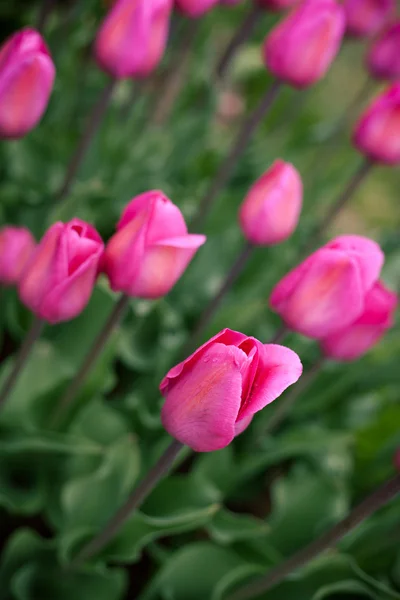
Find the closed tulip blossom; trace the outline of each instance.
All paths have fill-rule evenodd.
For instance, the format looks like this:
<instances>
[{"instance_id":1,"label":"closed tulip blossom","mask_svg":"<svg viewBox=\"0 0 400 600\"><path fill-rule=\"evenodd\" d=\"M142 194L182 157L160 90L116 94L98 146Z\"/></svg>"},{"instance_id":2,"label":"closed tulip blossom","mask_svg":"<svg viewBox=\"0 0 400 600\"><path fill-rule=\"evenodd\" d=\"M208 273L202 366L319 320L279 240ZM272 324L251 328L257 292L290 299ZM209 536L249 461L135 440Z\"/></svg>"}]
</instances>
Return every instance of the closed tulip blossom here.
<instances>
[{"instance_id":1,"label":"closed tulip blossom","mask_svg":"<svg viewBox=\"0 0 400 600\"><path fill-rule=\"evenodd\" d=\"M297 88L305 88L320 80L327 72L340 48L345 28L345 19L343 9L335 0L305 0L277 25L268 35L265 41L263 50L264 58L267 68L279 79Z\"/></svg>"},{"instance_id":2,"label":"closed tulip blossom","mask_svg":"<svg viewBox=\"0 0 400 600\"><path fill-rule=\"evenodd\" d=\"M354 322L363 312L365 305L365 297L378 279L384 260L384 255L378 244L367 238L360 236L343 235L336 238L315 252L283 278L275 287L271 294L270 303L273 310L278 313L289 328L311 338L321 339L330 335Z\"/></svg>"},{"instance_id":3,"label":"closed tulip blossom","mask_svg":"<svg viewBox=\"0 0 400 600\"><path fill-rule=\"evenodd\" d=\"M341 361L351 361L359 358L374 346L394 324L394 315L397 305L397 295L386 287L382 282L378 281L374 285L366 295L363 312L353 323L326 338L321 341L321 347L325 355L329 358Z\"/></svg>"},{"instance_id":4,"label":"closed tulip blossom","mask_svg":"<svg viewBox=\"0 0 400 600\"><path fill-rule=\"evenodd\" d=\"M53 324L72 319L82 312L89 301L98 273L104 247L101 237L92 226L76 218L65 224L58 222L51 226L40 242L24 270L20 279L19 292L22 302L31 309L37 317Z\"/></svg>"},{"instance_id":5,"label":"closed tulip blossom","mask_svg":"<svg viewBox=\"0 0 400 600\"><path fill-rule=\"evenodd\" d=\"M358 150L367 156L370 160L389 165L395 165L400 163L400 83L394 83L391 87L375 98L356 124L353 136L353 141Z\"/></svg>"},{"instance_id":6,"label":"closed tulip blossom","mask_svg":"<svg viewBox=\"0 0 400 600\"><path fill-rule=\"evenodd\" d=\"M199 17L203 15L216 5L219 4L219 0L176 0L176 5L180 11L189 17L195 18Z\"/></svg>"},{"instance_id":7,"label":"closed tulip blossom","mask_svg":"<svg viewBox=\"0 0 400 600\"><path fill-rule=\"evenodd\" d=\"M129 296L150 299L159 298L168 293L182 275L198 249L206 240L205 236L188 233L186 224L180 210L161 191L149 191L136 197L127 205L117 226L117 232L110 240L106 247L103 264L113 290L123 292Z\"/></svg>"},{"instance_id":8,"label":"closed tulip blossom","mask_svg":"<svg viewBox=\"0 0 400 600\"><path fill-rule=\"evenodd\" d=\"M394 80L400 78L400 21L398 20L386 28L372 44L367 56L367 66L372 76L377 79L382 80Z\"/></svg>"},{"instance_id":9,"label":"closed tulip blossom","mask_svg":"<svg viewBox=\"0 0 400 600\"><path fill-rule=\"evenodd\" d=\"M5 285L14 285L18 283L24 268L27 262L32 255L36 246L35 240L29 230L23 227L17 227L7 226L0 229L0 284Z\"/></svg>"},{"instance_id":10,"label":"closed tulip blossom","mask_svg":"<svg viewBox=\"0 0 400 600\"><path fill-rule=\"evenodd\" d=\"M372 36L379 32L387 23L393 14L395 7L395 0L344 0L343 5L345 11L347 31L349 34L357 37Z\"/></svg>"},{"instance_id":11,"label":"closed tulip blossom","mask_svg":"<svg viewBox=\"0 0 400 600\"><path fill-rule=\"evenodd\" d=\"M115 79L146 77L157 67L164 53L167 42L172 8L172 0L116 0L99 31L96 38L94 51L96 60L100 67Z\"/></svg>"},{"instance_id":12,"label":"closed tulip blossom","mask_svg":"<svg viewBox=\"0 0 400 600\"><path fill-rule=\"evenodd\" d=\"M302 374L302 367L299 357L291 350L283 346L271 344L263 344L256 339L225 328L185 360L171 369L161 383L160 390L165 399L161 415L163 425L170 435L198 452L208 452L224 448L250 424L254 414L279 397L285 389L297 381Z\"/></svg>"},{"instance_id":13,"label":"closed tulip blossom","mask_svg":"<svg viewBox=\"0 0 400 600\"><path fill-rule=\"evenodd\" d=\"M279 243L287 239L293 232L297 226L301 211L303 190L301 178L298 172L292 165L281 160L276 160L273 164L255 183L250 189L239 211L239 219L241 228L247 240L253 244L265 246Z\"/></svg>"},{"instance_id":14,"label":"closed tulip blossom","mask_svg":"<svg viewBox=\"0 0 400 600\"><path fill-rule=\"evenodd\" d=\"M35 127L45 112L53 86L55 75L55 68L47 47L41 35L35 30L27 28L12 35L0 48L0 137L14 139L22 137Z\"/></svg>"}]
</instances>

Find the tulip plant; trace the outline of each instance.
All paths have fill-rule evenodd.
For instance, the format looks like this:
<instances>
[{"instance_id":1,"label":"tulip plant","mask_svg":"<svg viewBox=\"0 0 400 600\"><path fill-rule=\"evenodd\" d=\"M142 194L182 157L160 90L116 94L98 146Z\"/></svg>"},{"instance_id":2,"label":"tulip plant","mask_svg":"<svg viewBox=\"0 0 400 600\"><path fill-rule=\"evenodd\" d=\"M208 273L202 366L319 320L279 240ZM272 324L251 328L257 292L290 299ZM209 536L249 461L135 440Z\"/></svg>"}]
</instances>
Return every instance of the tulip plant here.
<instances>
[{"instance_id":1,"label":"tulip plant","mask_svg":"<svg viewBox=\"0 0 400 600\"><path fill-rule=\"evenodd\" d=\"M387 600L400 597L400 478L399 339L396 318L400 285L400 215L397 198L400 151L399 17L392 0L117 0L101 5L84 0L68 5L38 0L36 6L11 7L0 45L0 139L2 158L0 189L0 497L1 517L0 596L12 600L247 600ZM374 96L351 94L365 78Z\"/></svg>"}]
</instances>

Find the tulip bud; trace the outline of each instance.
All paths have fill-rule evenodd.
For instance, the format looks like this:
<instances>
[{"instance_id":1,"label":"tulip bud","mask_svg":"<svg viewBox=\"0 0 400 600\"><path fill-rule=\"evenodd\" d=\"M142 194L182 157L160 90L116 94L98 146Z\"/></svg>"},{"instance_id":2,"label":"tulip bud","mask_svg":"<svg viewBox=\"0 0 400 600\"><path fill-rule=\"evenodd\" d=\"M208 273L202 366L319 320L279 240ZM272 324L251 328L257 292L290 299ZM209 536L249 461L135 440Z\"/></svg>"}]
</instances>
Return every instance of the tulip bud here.
<instances>
[{"instance_id":1,"label":"tulip bud","mask_svg":"<svg viewBox=\"0 0 400 600\"><path fill-rule=\"evenodd\" d=\"M55 76L55 68L46 45L39 33L32 29L26 28L12 35L0 48L0 138L19 138L25 135L38 124L47 106L52 89Z\"/></svg>"},{"instance_id":2,"label":"tulip bud","mask_svg":"<svg viewBox=\"0 0 400 600\"><path fill-rule=\"evenodd\" d=\"M14 227L8 226L0 229L0 283L3 285L12 285L18 283L25 265L33 253L36 246L35 240L27 228L19 227Z\"/></svg>"},{"instance_id":3,"label":"tulip bud","mask_svg":"<svg viewBox=\"0 0 400 600\"><path fill-rule=\"evenodd\" d=\"M299 3L299 0L255 0L257 6L264 9L272 11L278 11L287 9Z\"/></svg>"},{"instance_id":4,"label":"tulip bud","mask_svg":"<svg viewBox=\"0 0 400 600\"><path fill-rule=\"evenodd\" d=\"M374 78L385 80L394 80L400 78L400 21L398 20L384 30L371 46L367 58L367 67Z\"/></svg>"},{"instance_id":5,"label":"tulip bud","mask_svg":"<svg viewBox=\"0 0 400 600\"><path fill-rule=\"evenodd\" d=\"M351 361L359 358L374 346L383 336L388 329L393 326L393 319L397 304L397 298L396 294L385 287L382 282L377 281L366 295L363 312L354 322L321 341L321 347L325 355L329 358L342 361Z\"/></svg>"},{"instance_id":6,"label":"tulip bud","mask_svg":"<svg viewBox=\"0 0 400 600\"><path fill-rule=\"evenodd\" d=\"M219 3L219 0L176 0L176 5L179 10L187 16L196 18L201 16Z\"/></svg>"},{"instance_id":7,"label":"tulip bud","mask_svg":"<svg viewBox=\"0 0 400 600\"><path fill-rule=\"evenodd\" d=\"M117 233L111 238L106 247L103 264L105 272L109 278L113 291L121 291L130 296L148 299L154 299L166 295L180 278L198 249L207 239L202 235L188 234L186 224L180 211L161 191L150 191L133 198L125 209L117 226Z\"/></svg>"},{"instance_id":8,"label":"tulip bud","mask_svg":"<svg viewBox=\"0 0 400 600\"><path fill-rule=\"evenodd\" d=\"M357 123L355 129L353 136L353 141L358 150L374 161L389 165L397 165L400 161L400 83L395 83L388 89L377 97L366 110Z\"/></svg>"},{"instance_id":9,"label":"tulip bud","mask_svg":"<svg viewBox=\"0 0 400 600\"><path fill-rule=\"evenodd\" d=\"M255 414L282 394L284 390L300 378L302 371L302 365L296 353L283 346L271 344L263 344L256 339L226 328L207 342L185 360L171 369L161 383L160 388L162 395L166 398L161 415L163 426L171 435L197 452L215 451L229 445L236 436L247 428Z\"/></svg>"},{"instance_id":10,"label":"tulip bud","mask_svg":"<svg viewBox=\"0 0 400 600\"><path fill-rule=\"evenodd\" d=\"M65 224L58 222L51 226L40 242L23 272L20 280L19 291L22 302L28 306L36 316L53 324L74 318L85 308L90 298L97 276L104 247L102 240L94 227L76 218Z\"/></svg>"},{"instance_id":11,"label":"tulip bud","mask_svg":"<svg viewBox=\"0 0 400 600\"><path fill-rule=\"evenodd\" d=\"M253 244L266 246L279 243L287 239L293 232L297 226L301 210L303 188L301 178L298 172L292 165L281 160L276 160L273 164L255 183L250 189L240 209L239 215L240 225L247 240Z\"/></svg>"},{"instance_id":12,"label":"tulip bud","mask_svg":"<svg viewBox=\"0 0 400 600\"><path fill-rule=\"evenodd\" d=\"M356 37L373 36L387 23L394 11L395 7L395 0L344 0L343 5L345 12L347 28L347 33Z\"/></svg>"},{"instance_id":13,"label":"tulip bud","mask_svg":"<svg viewBox=\"0 0 400 600\"><path fill-rule=\"evenodd\" d=\"M290 328L309 337L318 339L326 337L349 325L359 317L364 309L365 297L378 278L384 261L384 255L378 244L366 237L354 236L339 236L314 253L282 279L275 287L271 295L270 304L273 310L278 313Z\"/></svg>"},{"instance_id":14,"label":"tulip bud","mask_svg":"<svg viewBox=\"0 0 400 600\"><path fill-rule=\"evenodd\" d=\"M100 67L114 78L119 79L131 77L146 77L157 67L163 56L167 42L172 5L172 0L117 0L102 25L96 38L94 51L96 60Z\"/></svg>"},{"instance_id":15,"label":"tulip bud","mask_svg":"<svg viewBox=\"0 0 400 600\"><path fill-rule=\"evenodd\" d=\"M295 9L274 28L268 35L265 41L263 50L266 66L277 78L298 88L304 88L318 81L325 75L339 50L345 29L345 22L343 8L334 0L305 0L299 7Z\"/></svg>"}]
</instances>

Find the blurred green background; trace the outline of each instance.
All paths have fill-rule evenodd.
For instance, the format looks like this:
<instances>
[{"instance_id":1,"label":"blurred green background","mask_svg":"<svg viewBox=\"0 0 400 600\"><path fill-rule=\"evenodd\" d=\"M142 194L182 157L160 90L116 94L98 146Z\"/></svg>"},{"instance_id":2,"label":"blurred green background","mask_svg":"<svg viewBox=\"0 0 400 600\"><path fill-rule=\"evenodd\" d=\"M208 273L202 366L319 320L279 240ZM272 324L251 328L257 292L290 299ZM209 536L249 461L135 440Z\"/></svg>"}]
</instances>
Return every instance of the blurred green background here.
<instances>
[{"instance_id":1,"label":"blurred green background","mask_svg":"<svg viewBox=\"0 0 400 600\"><path fill-rule=\"evenodd\" d=\"M0 525L2 553L0 563L0 598L8 600L87 599L222 600L235 585L281 561L345 515L349 508L393 473L393 453L400 444L400 343L398 324L366 358L351 364L326 363L274 436L261 434L275 408L274 403L257 416L250 428L227 449L186 460L155 491L98 560L76 573L60 572L61 566L106 521L169 442L160 425L159 381L174 361L207 302L215 293L244 243L237 225L237 209L251 183L278 157L293 162L303 175L305 189L304 210L298 230L289 242L274 248L257 250L210 326L206 337L227 326L268 341L279 326L278 318L268 310L268 296L274 284L296 261L297 249L362 160L350 143L351 125L359 111L354 110L346 126L332 139L333 130L367 78L363 65L365 42L347 41L326 79L305 93L286 88L256 135L206 223L208 240L170 296L156 302L132 301L130 311L79 395L72 417L61 434L48 428L48 414L82 360L115 301L105 280L100 280L89 306L77 320L55 327L47 327L0 418ZM90 46L107 5L95 0L60 1L46 24L45 35L58 69L55 87L45 119L26 139L0 144L0 222L28 225L38 239L50 223L78 216L94 223L106 240L112 233L122 208L135 194L159 187L191 218L245 114L256 104L270 81L260 59L260 42L279 16L266 13L249 43L240 51L224 86L215 82L215 62L249 7L248 0L235 8L217 7L200 21L175 103L162 126L154 123L154 111L163 96L163 84L179 54L179 41L188 23L179 18L162 66L151 80L133 88L132 81L120 82L110 108L69 197L58 207L53 199L92 107L107 80L91 59ZM400 600L400 500L395 501L346 538L339 546L260 599L266 600ZM399 169L377 168L333 225L330 233L363 233L380 242L387 253L383 279L396 290L400 288L400 236ZM32 318L12 290L3 290L1 301L1 378L7 370ZM17 0L0 6L1 39L16 29L37 22L39 3ZM318 357L316 343L293 334L284 342L300 354L306 371Z\"/></svg>"}]
</instances>

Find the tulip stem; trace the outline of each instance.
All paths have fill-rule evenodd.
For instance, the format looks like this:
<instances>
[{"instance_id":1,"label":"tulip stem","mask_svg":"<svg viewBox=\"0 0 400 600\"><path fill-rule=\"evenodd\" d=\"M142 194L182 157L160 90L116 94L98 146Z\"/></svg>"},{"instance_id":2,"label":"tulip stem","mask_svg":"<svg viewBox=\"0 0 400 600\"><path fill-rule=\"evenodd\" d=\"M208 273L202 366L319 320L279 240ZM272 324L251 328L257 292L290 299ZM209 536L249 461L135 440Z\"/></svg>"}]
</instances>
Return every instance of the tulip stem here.
<instances>
[{"instance_id":1,"label":"tulip stem","mask_svg":"<svg viewBox=\"0 0 400 600\"><path fill-rule=\"evenodd\" d=\"M224 186L229 180L236 165L246 148L251 138L258 126L269 110L277 96L281 88L282 84L280 80L275 80L267 90L260 102L244 122L236 137L228 155L221 165L217 173L205 195L201 200L197 214L193 220L192 227L196 229L202 228L214 201Z\"/></svg>"},{"instance_id":2,"label":"tulip stem","mask_svg":"<svg viewBox=\"0 0 400 600\"><path fill-rule=\"evenodd\" d=\"M184 356L188 355L194 350L197 345L198 340L202 337L209 324L227 293L231 290L232 286L240 275L248 261L255 247L250 243L246 243L236 259L224 280L217 294L209 303L201 315L189 340L183 351Z\"/></svg>"},{"instance_id":3,"label":"tulip stem","mask_svg":"<svg viewBox=\"0 0 400 600\"><path fill-rule=\"evenodd\" d=\"M116 326L118 325L127 309L130 300L128 296L122 295L118 302L114 306L104 326L99 333L96 338L80 368L61 398L51 419L51 426L55 427L58 426L68 411L72 403L83 384L96 361L99 357Z\"/></svg>"},{"instance_id":4,"label":"tulip stem","mask_svg":"<svg viewBox=\"0 0 400 600\"><path fill-rule=\"evenodd\" d=\"M369 76L367 78L344 111L342 115L339 119L333 131L331 136L331 140L334 140L339 133L345 128L353 116L353 112L359 109L360 105L368 98L370 92L376 85L376 81Z\"/></svg>"},{"instance_id":5,"label":"tulip stem","mask_svg":"<svg viewBox=\"0 0 400 600\"><path fill-rule=\"evenodd\" d=\"M0 392L0 407L2 407L6 401L13 389L20 374L25 366L36 341L40 336L44 325L44 321L35 317L30 329L26 335L21 346L11 371L4 384Z\"/></svg>"},{"instance_id":6,"label":"tulip stem","mask_svg":"<svg viewBox=\"0 0 400 600\"><path fill-rule=\"evenodd\" d=\"M267 574L244 586L229 596L226 600L247 600L259 596L274 587L300 568L336 544L347 534L369 517L396 497L400 492L400 474L397 475L383 484L351 511L349 515L324 534L275 568L271 569Z\"/></svg>"},{"instance_id":7,"label":"tulip stem","mask_svg":"<svg viewBox=\"0 0 400 600\"><path fill-rule=\"evenodd\" d=\"M282 342L288 333L289 331L285 324L282 324L280 328L278 329L276 333L271 339L268 343L271 344L278 344Z\"/></svg>"},{"instance_id":8,"label":"tulip stem","mask_svg":"<svg viewBox=\"0 0 400 600\"><path fill-rule=\"evenodd\" d=\"M185 446L180 442L173 440L156 463L133 491L127 500L99 533L83 547L76 557L69 566L71 568L78 568L87 560L99 553L110 541L114 537L136 509L139 508L142 503L159 482L169 471L178 455Z\"/></svg>"},{"instance_id":9,"label":"tulip stem","mask_svg":"<svg viewBox=\"0 0 400 600\"><path fill-rule=\"evenodd\" d=\"M232 37L216 66L216 74L219 80L223 80L238 50L251 36L257 24L257 22L262 12L261 7L254 3L250 11Z\"/></svg>"},{"instance_id":10,"label":"tulip stem","mask_svg":"<svg viewBox=\"0 0 400 600\"><path fill-rule=\"evenodd\" d=\"M67 169L64 181L57 196L58 201L63 200L68 193L77 174L83 160L88 150L99 127L112 97L117 81L113 79L108 82L100 96L98 101L95 105L87 122L85 130L71 159Z\"/></svg>"}]
</instances>

